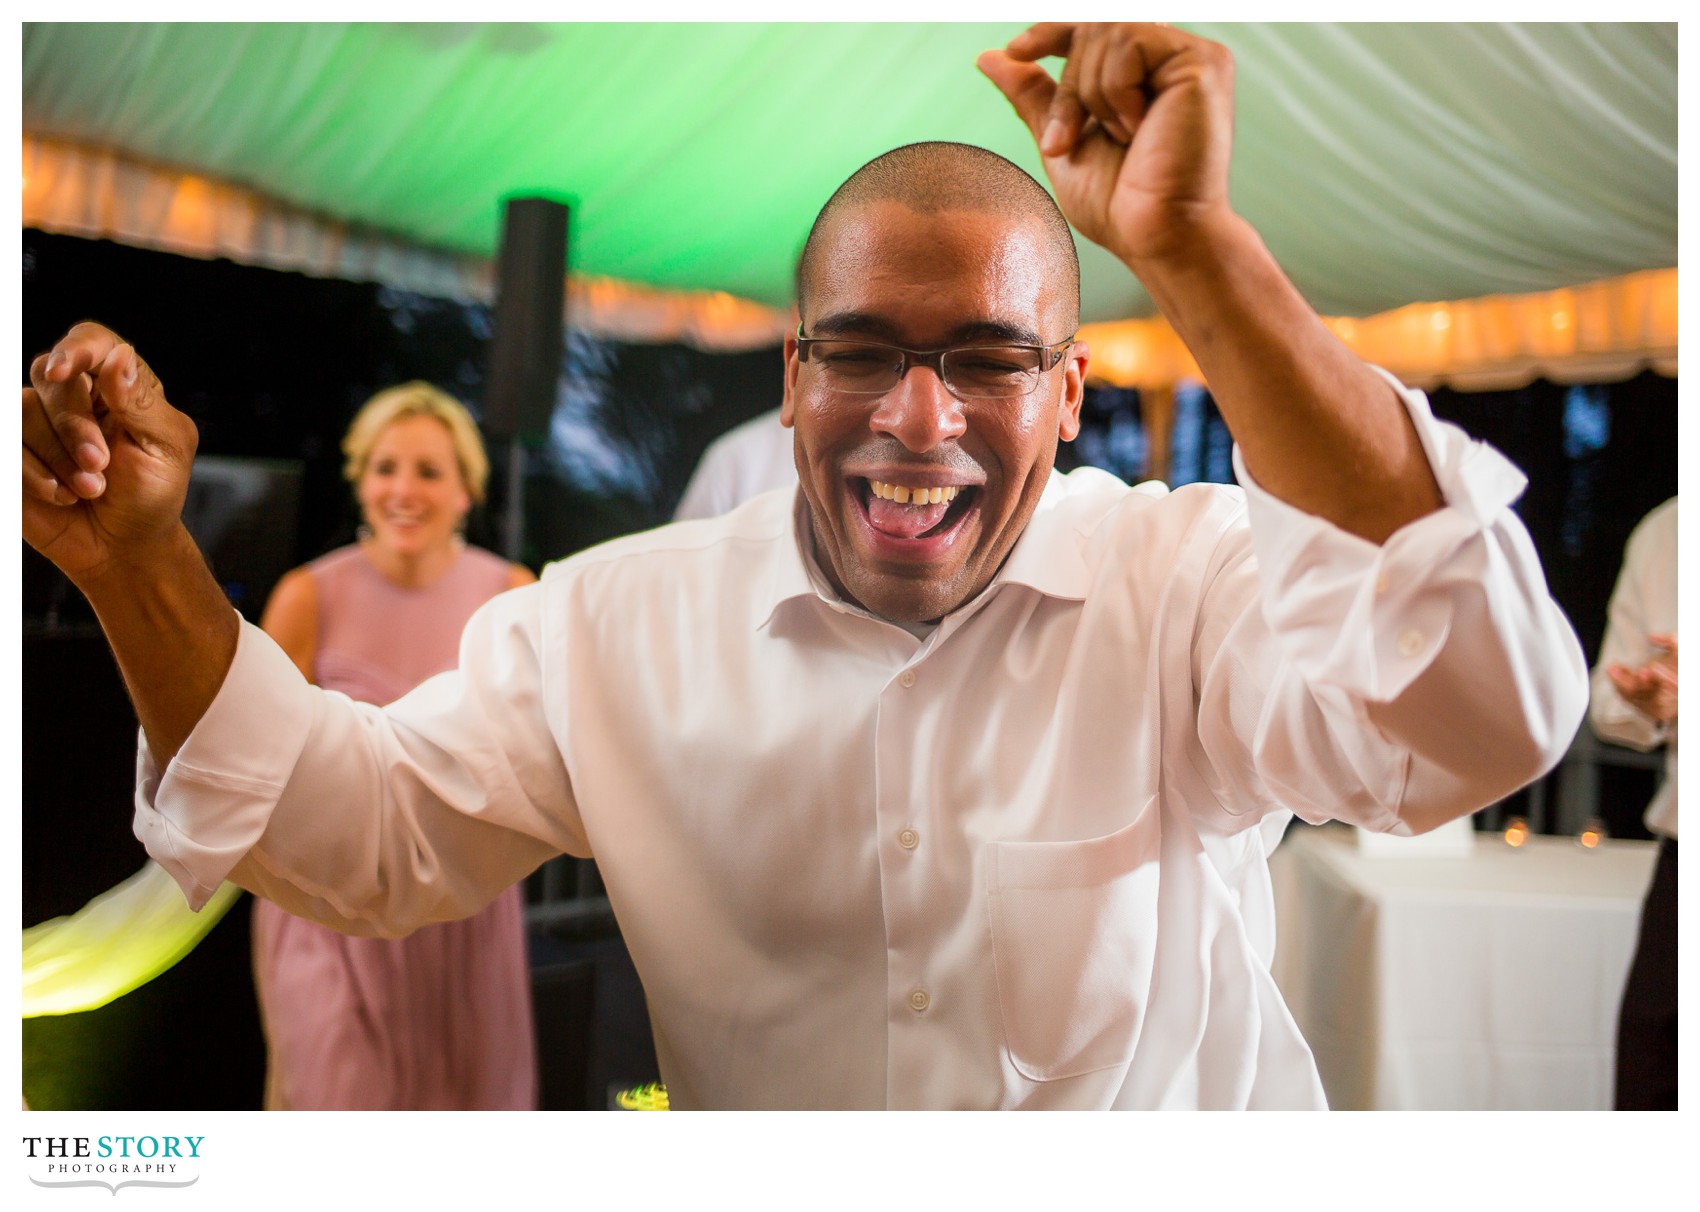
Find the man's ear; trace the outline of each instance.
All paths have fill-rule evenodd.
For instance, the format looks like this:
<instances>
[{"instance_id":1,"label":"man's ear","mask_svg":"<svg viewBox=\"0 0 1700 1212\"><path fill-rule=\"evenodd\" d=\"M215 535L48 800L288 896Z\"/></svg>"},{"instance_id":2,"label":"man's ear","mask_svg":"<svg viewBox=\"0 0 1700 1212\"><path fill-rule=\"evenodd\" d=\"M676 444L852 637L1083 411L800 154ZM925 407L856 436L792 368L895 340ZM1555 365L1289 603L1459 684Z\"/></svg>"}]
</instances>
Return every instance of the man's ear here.
<instances>
[{"instance_id":1,"label":"man's ear","mask_svg":"<svg viewBox=\"0 0 1700 1212\"><path fill-rule=\"evenodd\" d=\"M795 334L788 334L785 339L783 348L784 366L784 384L780 418L781 424L788 428L794 425L796 401L796 387L799 368L797 340Z\"/></svg>"},{"instance_id":2,"label":"man's ear","mask_svg":"<svg viewBox=\"0 0 1700 1212\"><path fill-rule=\"evenodd\" d=\"M1073 441L1080 431L1080 416L1090 352L1085 342L1076 341L1065 356L1064 378L1065 388L1059 407L1058 436L1062 441Z\"/></svg>"}]
</instances>

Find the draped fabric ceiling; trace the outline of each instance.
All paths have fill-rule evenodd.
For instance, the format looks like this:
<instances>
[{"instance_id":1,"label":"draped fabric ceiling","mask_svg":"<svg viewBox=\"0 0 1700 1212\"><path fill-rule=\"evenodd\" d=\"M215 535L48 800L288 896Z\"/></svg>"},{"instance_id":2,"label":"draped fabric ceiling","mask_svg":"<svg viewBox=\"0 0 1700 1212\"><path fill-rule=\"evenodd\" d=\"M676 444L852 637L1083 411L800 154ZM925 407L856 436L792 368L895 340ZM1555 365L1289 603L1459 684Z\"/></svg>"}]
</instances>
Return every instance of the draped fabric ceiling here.
<instances>
[{"instance_id":1,"label":"draped fabric ceiling","mask_svg":"<svg viewBox=\"0 0 1700 1212\"><path fill-rule=\"evenodd\" d=\"M791 267L816 210L848 172L885 149L917 139L956 139L992 148L1044 179L1025 129L972 64L979 50L1008 41L1018 24L32 24L23 28L24 224L312 273L374 279L439 295L487 299L504 196L543 193L572 203L569 323L631 340L685 340L714 349L773 343L790 323ZM1232 199L1339 335L1413 382L1495 387L1540 374L1585 379L1676 367L1677 37L1674 24L1286 25L1188 24L1236 52L1239 85ZM1082 241L1083 312L1098 374L1108 381L1157 387L1193 369L1127 269Z\"/></svg>"}]
</instances>

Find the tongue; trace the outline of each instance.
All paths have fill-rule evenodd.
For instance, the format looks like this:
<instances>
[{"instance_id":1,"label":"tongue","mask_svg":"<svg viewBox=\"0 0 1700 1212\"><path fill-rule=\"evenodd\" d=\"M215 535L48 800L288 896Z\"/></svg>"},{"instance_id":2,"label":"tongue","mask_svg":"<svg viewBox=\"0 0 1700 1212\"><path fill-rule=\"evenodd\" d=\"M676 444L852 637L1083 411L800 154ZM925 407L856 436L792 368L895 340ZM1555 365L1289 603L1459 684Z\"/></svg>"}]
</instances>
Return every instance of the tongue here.
<instances>
[{"instance_id":1,"label":"tongue","mask_svg":"<svg viewBox=\"0 0 1700 1212\"><path fill-rule=\"evenodd\" d=\"M873 526L881 532L897 537L914 538L938 525L950 507L948 502L922 505L900 504L883 498L870 496L868 500L868 515Z\"/></svg>"}]
</instances>

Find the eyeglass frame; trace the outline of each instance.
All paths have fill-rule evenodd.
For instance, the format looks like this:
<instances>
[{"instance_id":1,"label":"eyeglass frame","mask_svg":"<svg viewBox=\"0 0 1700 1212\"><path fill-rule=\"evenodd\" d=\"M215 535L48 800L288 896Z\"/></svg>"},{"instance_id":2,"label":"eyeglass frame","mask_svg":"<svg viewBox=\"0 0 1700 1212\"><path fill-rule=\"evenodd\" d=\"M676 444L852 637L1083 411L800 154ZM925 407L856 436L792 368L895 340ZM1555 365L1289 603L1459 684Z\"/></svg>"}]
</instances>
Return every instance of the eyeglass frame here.
<instances>
[{"instance_id":1,"label":"eyeglass frame","mask_svg":"<svg viewBox=\"0 0 1700 1212\"><path fill-rule=\"evenodd\" d=\"M914 366L927 365L951 394L963 399L1022 399L1034 394L1040 377L1060 364L1071 347L1078 342L1078 332L1065 340L1048 345L1014 341L982 342L950 346L932 350L915 350L888 343L849 337L805 337L800 322L794 337L799 350L799 362L808 363L807 346L822 343L838 343L867 346L898 352L902 357L896 384L878 391L858 391L846 388L832 389L848 395L880 396L895 390ZM1038 351L1040 363L1028 389L1017 396L961 396L950 384L943 372L942 358L949 353L977 349L1022 349Z\"/></svg>"}]
</instances>

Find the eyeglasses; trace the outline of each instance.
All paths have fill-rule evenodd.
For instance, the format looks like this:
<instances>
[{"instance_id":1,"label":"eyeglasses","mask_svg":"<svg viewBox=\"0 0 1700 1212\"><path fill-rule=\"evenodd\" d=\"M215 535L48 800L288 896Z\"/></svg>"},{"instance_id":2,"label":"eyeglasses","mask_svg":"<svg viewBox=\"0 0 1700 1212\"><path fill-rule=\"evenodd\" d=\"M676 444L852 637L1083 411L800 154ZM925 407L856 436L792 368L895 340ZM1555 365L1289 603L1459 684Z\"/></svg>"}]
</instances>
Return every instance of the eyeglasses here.
<instances>
[{"instance_id":1,"label":"eyeglasses","mask_svg":"<svg viewBox=\"0 0 1700 1212\"><path fill-rule=\"evenodd\" d=\"M852 394L881 395L894 389L913 365L931 366L952 394L959 398L1020 398L1032 393L1041 374L1055 367L1074 343L1073 337L1049 346L1019 343L975 344L923 352L883 343L804 336L799 324L797 339L799 361L815 365L822 384L831 390Z\"/></svg>"}]
</instances>

